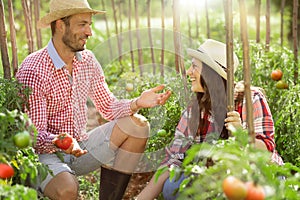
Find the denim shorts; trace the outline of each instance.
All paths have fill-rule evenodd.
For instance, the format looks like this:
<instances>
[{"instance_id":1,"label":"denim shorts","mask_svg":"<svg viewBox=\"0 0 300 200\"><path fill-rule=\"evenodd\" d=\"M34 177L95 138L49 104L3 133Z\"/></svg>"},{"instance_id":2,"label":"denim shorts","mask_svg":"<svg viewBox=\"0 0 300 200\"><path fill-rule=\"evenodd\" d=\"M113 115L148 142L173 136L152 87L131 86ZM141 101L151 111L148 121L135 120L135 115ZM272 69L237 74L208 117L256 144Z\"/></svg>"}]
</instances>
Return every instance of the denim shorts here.
<instances>
[{"instance_id":1,"label":"denim shorts","mask_svg":"<svg viewBox=\"0 0 300 200\"><path fill-rule=\"evenodd\" d=\"M104 164L111 167L115 159L116 151L110 148L110 139L113 128L117 121L112 121L104 124L90 131L88 139L79 143L82 149L85 149L89 152L79 157L78 157L60 152L59 153L63 159L59 158L58 154L39 154L39 162L46 164L53 173L53 175L48 173L47 177L36 187L39 191L43 192L46 186L53 177L54 176L62 172L69 172L77 176L86 174L93 171L97 169Z\"/></svg>"}]
</instances>

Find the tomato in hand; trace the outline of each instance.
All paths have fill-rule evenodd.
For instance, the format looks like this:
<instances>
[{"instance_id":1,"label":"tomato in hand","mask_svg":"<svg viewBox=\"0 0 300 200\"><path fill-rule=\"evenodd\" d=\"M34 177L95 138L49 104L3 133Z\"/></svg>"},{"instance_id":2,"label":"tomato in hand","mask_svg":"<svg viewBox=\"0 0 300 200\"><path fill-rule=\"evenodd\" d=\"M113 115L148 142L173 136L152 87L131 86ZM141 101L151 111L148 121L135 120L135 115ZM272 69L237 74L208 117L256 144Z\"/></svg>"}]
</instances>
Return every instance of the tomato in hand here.
<instances>
[{"instance_id":1,"label":"tomato in hand","mask_svg":"<svg viewBox=\"0 0 300 200\"><path fill-rule=\"evenodd\" d=\"M64 133L62 134L60 134L54 142L54 143L57 147L61 149L66 150L70 147L73 141L72 136L71 138L68 134Z\"/></svg>"},{"instance_id":2,"label":"tomato in hand","mask_svg":"<svg viewBox=\"0 0 300 200\"><path fill-rule=\"evenodd\" d=\"M233 176L227 176L223 181L222 185L223 191L228 199L231 200L241 200L245 199L245 198L247 194L247 189L246 185L242 181L237 178Z\"/></svg>"},{"instance_id":3,"label":"tomato in hand","mask_svg":"<svg viewBox=\"0 0 300 200\"><path fill-rule=\"evenodd\" d=\"M0 163L0 178L2 179L6 179L10 178L14 175L14 171L13 167L10 166L10 165L2 163Z\"/></svg>"},{"instance_id":4,"label":"tomato in hand","mask_svg":"<svg viewBox=\"0 0 300 200\"><path fill-rule=\"evenodd\" d=\"M265 195L264 191L262 187L258 185L253 182L248 182L246 183L247 189L247 193L246 200L264 200L265 196Z\"/></svg>"},{"instance_id":5,"label":"tomato in hand","mask_svg":"<svg viewBox=\"0 0 300 200\"><path fill-rule=\"evenodd\" d=\"M17 146L19 148L24 148L28 146L29 146L30 142L30 138L31 140L29 132L25 131L22 132L20 132L15 135L14 135L13 139L15 146Z\"/></svg>"}]
</instances>

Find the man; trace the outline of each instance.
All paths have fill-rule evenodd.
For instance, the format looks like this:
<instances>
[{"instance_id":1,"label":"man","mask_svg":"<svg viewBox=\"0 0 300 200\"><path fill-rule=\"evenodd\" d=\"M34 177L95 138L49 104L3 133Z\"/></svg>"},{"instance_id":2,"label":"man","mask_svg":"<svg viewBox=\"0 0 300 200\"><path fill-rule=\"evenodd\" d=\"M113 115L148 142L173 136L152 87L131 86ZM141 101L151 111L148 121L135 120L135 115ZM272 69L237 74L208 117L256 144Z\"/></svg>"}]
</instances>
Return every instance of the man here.
<instances>
[{"instance_id":1,"label":"man","mask_svg":"<svg viewBox=\"0 0 300 200\"><path fill-rule=\"evenodd\" d=\"M39 27L46 27L51 26L52 37L46 47L28 56L21 65L16 78L26 86L29 86L32 90L29 100L28 114L38 130L37 142L35 148L41 162L49 166L53 173L40 183L39 188L42 193L51 199L76 199L78 194L78 184L76 176L91 172L101 166L101 177L100 196L102 200L112 199L121 200L131 176L145 147L149 130L148 122L141 116L135 114L140 108L149 108L164 104L170 95L170 91L159 93L165 86L161 85L143 92L140 97L133 100L118 100L109 90L101 66L91 52L85 49L86 40L92 35L91 27L92 21L92 15L105 12L91 9L87 0L50 0L50 12L39 21ZM87 133L85 131L87 120L87 111L86 102L89 97L97 109L109 122ZM66 150L61 150L53 144L65 133L72 138L72 145ZM63 159L59 158L58 154L63 154Z\"/></svg>"}]
</instances>

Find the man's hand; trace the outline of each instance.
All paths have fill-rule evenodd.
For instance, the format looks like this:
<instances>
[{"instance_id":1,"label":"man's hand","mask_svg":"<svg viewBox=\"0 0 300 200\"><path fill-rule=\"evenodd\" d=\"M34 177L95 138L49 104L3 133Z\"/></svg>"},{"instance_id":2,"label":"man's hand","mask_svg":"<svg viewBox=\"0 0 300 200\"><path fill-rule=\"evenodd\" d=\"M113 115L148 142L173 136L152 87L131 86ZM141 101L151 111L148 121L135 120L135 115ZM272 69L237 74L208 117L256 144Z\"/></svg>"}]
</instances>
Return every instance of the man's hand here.
<instances>
[{"instance_id":1,"label":"man's hand","mask_svg":"<svg viewBox=\"0 0 300 200\"><path fill-rule=\"evenodd\" d=\"M62 133L53 139L52 143L56 145L58 147L62 149L65 153L74 155L74 156L78 157L87 153L87 150L82 150L77 141L72 137L68 134L66 133ZM61 148L61 145L62 143L64 147L70 146L67 148ZM63 139L68 139L66 140L65 141L65 145ZM69 144L66 144L67 143Z\"/></svg>"},{"instance_id":2,"label":"man's hand","mask_svg":"<svg viewBox=\"0 0 300 200\"><path fill-rule=\"evenodd\" d=\"M136 103L138 108L149 108L154 107L158 105L164 105L167 100L170 96L171 95L171 91L167 90L166 92L162 93L156 93L164 89L165 87L164 85L160 85L145 91L143 92L142 92L141 96L137 99Z\"/></svg>"},{"instance_id":3,"label":"man's hand","mask_svg":"<svg viewBox=\"0 0 300 200\"><path fill-rule=\"evenodd\" d=\"M240 115L239 113L235 111L232 111L227 113L227 118L223 121L225 121L225 125L226 129L230 131L234 131L238 129L242 129L242 124L241 120Z\"/></svg>"}]
</instances>

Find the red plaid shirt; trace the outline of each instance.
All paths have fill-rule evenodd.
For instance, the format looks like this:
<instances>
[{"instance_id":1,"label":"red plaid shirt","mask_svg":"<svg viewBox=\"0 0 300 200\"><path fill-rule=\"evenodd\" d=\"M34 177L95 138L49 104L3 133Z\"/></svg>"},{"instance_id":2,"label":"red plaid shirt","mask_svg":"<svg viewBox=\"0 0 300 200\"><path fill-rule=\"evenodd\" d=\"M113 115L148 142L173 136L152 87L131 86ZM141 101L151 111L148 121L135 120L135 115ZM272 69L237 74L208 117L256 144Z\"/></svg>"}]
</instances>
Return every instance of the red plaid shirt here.
<instances>
[{"instance_id":1,"label":"red plaid shirt","mask_svg":"<svg viewBox=\"0 0 300 200\"><path fill-rule=\"evenodd\" d=\"M173 165L180 166L185 155L186 150L193 144L199 143L205 139L206 135L214 132L212 122L213 124L214 120L212 116L207 117L208 124L206 128L206 132L201 132L200 137L195 137L193 133L189 130L188 123L188 113L186 109L182 115L180 120L176 128L174 140L169 146L165 148L166 156L161 165L166 165L168 166ZM283 161L275 149L274 134L274 126L272 116L268 105L266 99L262 93L262 92L253 88L252 93L253 112L254 120L254 127L257 139L263 140L267 147L270 152L272 152L271 159L274 162L282 166ZM240 113L242 121L243 127L246 128L246 113L245 98L236 105L236 110ZM202 118L203 117L207 116L202 114ZM237 97L237 94L234 96Z\"/></svg>"},{"instance_id":2,"label":"red plaid shirt","mask_svg":"<svg viewBox=\"0 0 300 200\"><path fill-rule=\"evenodd\" d=\"M66 132L73 136L78 141L86 140L88 136L86 132L87 116L87 100L90 98L101 115L108 120L111 120L132 114L130 107L130 100L118 100L110 91L106 83L102 68L91 51L85 50L81 52L77 52L73 59L73 71L71 76L68 70L64 67L64 63L59 56L54 47L51 40L47 47L40 50L28 56L21 65L19 70L16 76L19 81L32 89L32 93L29 99L29 109L27 112L30 118L35 125L38 131L37 142L35 146L37 153L52 153L58 150L51 142L57 134Z\"/></svg>"}]
</instances>

